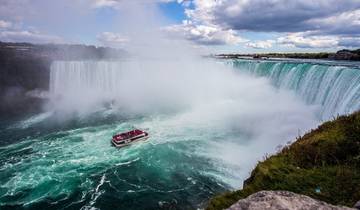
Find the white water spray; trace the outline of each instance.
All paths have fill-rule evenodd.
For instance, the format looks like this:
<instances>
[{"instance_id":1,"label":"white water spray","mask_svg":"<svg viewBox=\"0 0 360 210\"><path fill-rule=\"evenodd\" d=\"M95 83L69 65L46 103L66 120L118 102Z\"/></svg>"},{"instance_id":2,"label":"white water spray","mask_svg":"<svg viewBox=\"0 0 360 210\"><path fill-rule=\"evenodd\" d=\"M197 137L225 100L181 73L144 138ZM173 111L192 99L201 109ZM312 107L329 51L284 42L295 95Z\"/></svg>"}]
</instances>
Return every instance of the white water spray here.
<instances>
[{"instance_id":1,"label":"white water spray","mask_svg":"<svg viewBox=\"0 0 360 210\"><path fill-rule=\"evenodd\" d=\"M123 114L149 116L166 115L165 120L159 121L155 118L144 123L151 129L150 133L156 134L161 131L162 135L169 136L169 132L180 133L186 138L192 133L180 132L184 130L200 130L212 134L203 136L212 149L196 152L211 158L216 162L223 163L218 166L224 168L234 166L243 168L241 178L245 177L249 169L264 153L273 151L277 145L292 139L301 131L302 133L316 124L313 108L305 105L290 93L285 91L278 91L270 85L266 79L259 79L242 74L236 73L230 68L199 56L183 41L169 40L155 27L159 26L155 20L159 15L154 7L148 7L135 3L124 3L122 9L126 10L122 15L123 19L122 24L129 20L127 34L133 35L130 49L133 56L129 61L90 61L56 62L52 64L50 85L53 100L51 107L59 112L67 112L90 113L105 105ZM242 179L237 179L232 185L239 186ZM133 17L133 9L140 16ZM214 139L211 135L216 136L220 139ZM249 148L254 152L248 153ZM149 20L151 24L144 24ZM234 175L239 173L233 170Z\"/></svg>"}]
</instances>

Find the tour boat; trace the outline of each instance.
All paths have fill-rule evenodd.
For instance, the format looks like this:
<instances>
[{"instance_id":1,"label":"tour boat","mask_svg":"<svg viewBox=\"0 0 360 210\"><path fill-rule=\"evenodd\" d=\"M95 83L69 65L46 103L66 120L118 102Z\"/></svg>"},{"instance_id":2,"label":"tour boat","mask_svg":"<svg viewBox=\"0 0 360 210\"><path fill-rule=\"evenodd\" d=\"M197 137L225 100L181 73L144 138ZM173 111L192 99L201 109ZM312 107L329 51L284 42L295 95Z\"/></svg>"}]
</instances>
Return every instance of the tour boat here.
<instances>
[{"instance_id":1,"label":"tour boat","mask_svg":"<svg viewBox=\"0 0 360 210\"><path fill-rule=\"evenodd\" d=\"M113 136L112 140L112 144L116 147L120 148L121 147L127 146L133 143L140 141L146 140L149 136L147 132L137 129L118 134Z\"/></svg>"}]
</instances>

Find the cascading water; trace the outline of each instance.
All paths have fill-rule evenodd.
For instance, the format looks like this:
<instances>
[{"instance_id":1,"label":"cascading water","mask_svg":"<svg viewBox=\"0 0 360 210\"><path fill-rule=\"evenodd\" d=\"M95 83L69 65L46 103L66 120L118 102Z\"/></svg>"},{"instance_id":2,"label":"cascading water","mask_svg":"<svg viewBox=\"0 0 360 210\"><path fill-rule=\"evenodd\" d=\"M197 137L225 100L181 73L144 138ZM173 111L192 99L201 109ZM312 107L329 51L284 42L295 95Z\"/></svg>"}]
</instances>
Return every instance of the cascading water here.
<instances>
[{"instance_id":1,"label":"cascading water","mask_svg":"<svg viewBox=\"0 0 360 210\"><path fill-rule=\"evenodd\" d=\"M337 66L299 62L269 61L237 60L234 60L228 63L236 68L256 76L269 78L274 86L281 89L289 89L294 91L308 104L320 106L319 117L326 120L337 115L347 114L360 109L360 69L356 67Z\"/></svg>"},{"instance_id":2,"label":"cascading water","mask_svg":"<svg viewBox=\"0 0 360 210\"><path fill-rule=\"evenodd\" d=\"M278 91L270 85L266 79L240 74L221 64L206 60L195 61L186 59L162 60L145 61L88 61L54 62L51 69L50 90L51 100L47 107L48 112L20 122L1 131L0 135L10 133L14 143L0 147L0 206L15 207L25 206L30 209L62 209L66 208L85 209L97 208L104 209L125 209L194 208L203 207L207 200L215 194L231 189L241 187L242 180L247 177L250 169L265 153L273 152L278 144L283 144L316 125L316 121L313 108L305 105L289 91ZM149 141L119 150L111 146L110 139L114 133L128 130L135 127L145 129L150 133Z\"/></svg>"},{"instance_id":3,"label":"cascading water","mask_svg":"<svg viewBox=\"0 0 360 210\"><path fill-rule=\"evenodd\" d=\"M50 82L50 92L54 94L67 93L80 90L82 91L87 90L91 92L95 91L95 93L100 92L103 94L116 94L119 83L123 81L122 70L131 68L131 69L137 71L134 67L137 63L125 62L89 61L85 62L77 61L74 62L54 62L51 67Z\"/></svg>"},{"instance_id":4,"label":"cascading water","mask_svg":"<svg viewBox=\"0 0 360 210\"><path fill-rule=\"evenodd\" d=\"M91 61L83 62L77 61L79 62L54 62L51 67L50 80L50 92L55 103L61 103L61 108L68 108L66 106L74 107L75 106L84 108L97 103L108 101L124 93L124 89L119 89L119 84L126 83L122 74L122 70L125 69L130 68L130 65L125 66L125 62L108 62L104 61L96 62ZM136 68L131 67L135 71L136 71ZM77 103L73 105L71 102Z\"/></svg>"}]
</instances>

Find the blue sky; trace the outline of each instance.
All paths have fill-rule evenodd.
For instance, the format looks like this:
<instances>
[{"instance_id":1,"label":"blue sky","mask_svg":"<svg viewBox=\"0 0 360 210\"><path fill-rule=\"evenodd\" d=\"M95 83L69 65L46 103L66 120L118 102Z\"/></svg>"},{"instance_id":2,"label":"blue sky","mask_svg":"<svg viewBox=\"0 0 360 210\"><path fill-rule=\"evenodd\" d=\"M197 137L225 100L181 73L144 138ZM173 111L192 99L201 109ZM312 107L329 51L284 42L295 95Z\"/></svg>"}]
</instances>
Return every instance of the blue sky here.
<instances>
[{"instance_id":1,"label":"blue sky","mask_svg":"<svg viewBox=\"0 0 360 210\"><path fill-rule=\"evenodd\" d=\"M183 0L134 0L135 4L141 5L145 8L149 5L155 5L161 19L161 30L168 35L187 40L192 44L214 52L238 52L242 53L267 52L307 52L334 51L344 48L360 48L360 0L291 0ZM46 43L52 42L59 43L79 43L119 47L131 40L122 33L130 25L124 26L119 30L122 8L127 0L35 0L1 0L0 9L0 41Z\"/></svg>"},{"instance_id":2,"label":"blue sky","mask_svg":"<svg viewBox=\"0 0 360 210\"><path fill-rule=\"evenodd\" d=\"M186 19L185 10L185 8L180 4L174 1L172 2L159 4L159 7L161 11L168 19L174 23L181 23L182 20Z\"/></svg>"}]
</instances>

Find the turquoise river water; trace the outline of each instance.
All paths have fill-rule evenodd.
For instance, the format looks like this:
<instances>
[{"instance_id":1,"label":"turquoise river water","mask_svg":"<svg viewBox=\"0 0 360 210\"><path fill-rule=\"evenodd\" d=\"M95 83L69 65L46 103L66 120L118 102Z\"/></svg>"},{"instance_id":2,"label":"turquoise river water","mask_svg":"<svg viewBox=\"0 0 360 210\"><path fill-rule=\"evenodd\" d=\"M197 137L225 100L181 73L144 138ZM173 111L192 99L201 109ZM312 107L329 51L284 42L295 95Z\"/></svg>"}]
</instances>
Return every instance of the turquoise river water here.
<instances>
[{"instance_id":1,"label":"turquoise river water","mask_svg":"<svg viewBox=\"0 0 360 210\"><path fill-rule=\"evenodd\" d=\"M202 208L211 197L228 190L239 188L256 162L266 154L276 151L277 146L285 144L307 130L336 115L350 113L360 109L360 69L355 66L346 66L334 63L310 63L302 61L275 61L229 60L213 63L218 69L185 72L179 71L168 73L159 70L158 64L149 64L154 70L148 73L139 73L139 69L149 67L130 62L98 61L61 61L52 63L49 93L51 97L43 112L17 121L1 121L0 128L0 209L191 209ZM150 140L121 149L114 148L110 143L111 136L118 132L126 131L135 128L140 128L150 132Z\"/></svg>"}]
</instances>

